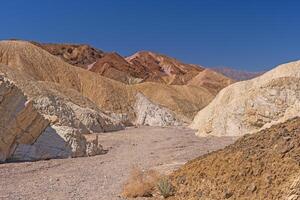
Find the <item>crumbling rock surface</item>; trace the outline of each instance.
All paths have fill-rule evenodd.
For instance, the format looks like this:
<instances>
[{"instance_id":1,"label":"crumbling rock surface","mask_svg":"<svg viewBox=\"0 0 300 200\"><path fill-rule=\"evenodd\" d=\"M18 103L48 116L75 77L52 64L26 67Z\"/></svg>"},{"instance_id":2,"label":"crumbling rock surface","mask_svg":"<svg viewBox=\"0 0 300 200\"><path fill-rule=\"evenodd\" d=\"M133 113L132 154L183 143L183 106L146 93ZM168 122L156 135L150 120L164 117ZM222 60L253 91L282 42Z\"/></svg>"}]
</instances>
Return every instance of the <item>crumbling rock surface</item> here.
<instances>
[{"instance_id":1,"label":"crumbling rock surface","mask_svg":"<svg viewBox=\"0 0 300 200\"><path fill-rule=\"evenodd\" d=\"M242 200L257 199L276 200L281 199L283 200L300 199L300 183L299 179L300 175L300 118L296 117L285 122L277 124L253 134L248 134L244 136L231 145L223 149L200 157L187 163L180 169L172 174L172 179L177 191L174 199L202 199L206 200L213 199L235 199Z\"/></svg>"}]
</instances>

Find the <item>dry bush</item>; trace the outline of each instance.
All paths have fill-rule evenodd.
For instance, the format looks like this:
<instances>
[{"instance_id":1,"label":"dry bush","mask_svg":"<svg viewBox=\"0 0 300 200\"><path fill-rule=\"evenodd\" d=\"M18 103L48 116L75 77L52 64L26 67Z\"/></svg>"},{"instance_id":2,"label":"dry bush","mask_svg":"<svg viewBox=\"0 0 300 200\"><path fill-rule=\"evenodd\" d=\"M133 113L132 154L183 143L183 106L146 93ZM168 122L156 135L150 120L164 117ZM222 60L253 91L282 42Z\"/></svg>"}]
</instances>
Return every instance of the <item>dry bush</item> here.
<instances>
[{"instance_id":1,"label":"dry bush","mask_svg":"<svg viewBox=\"0 0 300 200\"><path fill-rule=\"evenodd\" d=\"M167 177L164 177L160 179L157 185L157 187L161 195L165 198L167 198L174 195L175 191L174 187L171 183Z\"/></svg>"},{"instance_id":2,"label":"dry bush","mask_svg":"<svg viewBox=\"0 0 300 200\"><path fill-rule=\"evenodd\" d=\"M128 180L125 184L123 188L122 196L131 198L142 197L151 197L157 183L160 177L160 174L156 171L153 170L143 171L138 168L134 167L132 171L130 176Z\"/></svg>"}]
</instances>

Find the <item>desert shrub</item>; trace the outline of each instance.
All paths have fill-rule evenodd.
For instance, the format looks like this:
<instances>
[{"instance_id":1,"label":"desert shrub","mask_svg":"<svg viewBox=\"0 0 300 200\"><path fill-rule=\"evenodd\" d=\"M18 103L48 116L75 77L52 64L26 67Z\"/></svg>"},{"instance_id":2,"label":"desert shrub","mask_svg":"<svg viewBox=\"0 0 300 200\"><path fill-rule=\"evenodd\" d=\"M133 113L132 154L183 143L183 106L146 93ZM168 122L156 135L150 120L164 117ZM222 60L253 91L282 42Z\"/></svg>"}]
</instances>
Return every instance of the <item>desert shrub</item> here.
<instances>
[{"instance_id":1,"label":"desert shrub","mask_svg":"<svg viewBox=\"0 0 300 200\"><path fill-rule=\"evenodd\" d=\"M153 170L143 171L138 168L134 167L132 171L129 178L123 187L122 196L131 198L142 197L151 197L160 176L159 173Z\"/></svg>"},{"instance_id":2,"label":"desert shrub","mask_svg":"<svg viewBox=\"0 0 300 200\"><path fill-rule=\"evenodd\" d=\"M174 195L175 191L174 187L168 179L169 178L164 177L160 179L157 185L158 190L163 197L166 198L170 197L170 196Z\"/></svg>"}]
</instances>

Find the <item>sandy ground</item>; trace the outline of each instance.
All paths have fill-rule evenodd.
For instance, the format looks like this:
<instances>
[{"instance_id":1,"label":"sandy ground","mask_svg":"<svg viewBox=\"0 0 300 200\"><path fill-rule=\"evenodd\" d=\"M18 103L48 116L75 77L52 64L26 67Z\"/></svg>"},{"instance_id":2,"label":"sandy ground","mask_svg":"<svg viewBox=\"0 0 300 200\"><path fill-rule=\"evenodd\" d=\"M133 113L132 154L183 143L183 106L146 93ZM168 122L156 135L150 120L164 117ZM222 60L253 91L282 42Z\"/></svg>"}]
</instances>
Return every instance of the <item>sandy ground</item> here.
<instances>
[{"instance_id":1,"label":"sandy ground","mask_svg":"<svg viewBox=\"0 0 300 200\"><path fill-rule=\"evenodd\" d=\"M100 139L101 144L109 151L105 154L92 157L68 159L62 159L34 162L0 164L0 199L7 199L12 200L19 199L30 200L57 199L66 200L70 199L75 200L79 199L98 200L117 200L122 199L119 195L121 191L123 183L125 182L134 166L138 166L142 169L156 169L163 173L168 173L177 168L186 162L198 156L223 147L233 142L235 138L224 137L220 138L199 138L194 135L194 131L186 128L169 128L142 127L138 128L131 128L117 132L101 134Z\"/></svg>"}]
</instances>

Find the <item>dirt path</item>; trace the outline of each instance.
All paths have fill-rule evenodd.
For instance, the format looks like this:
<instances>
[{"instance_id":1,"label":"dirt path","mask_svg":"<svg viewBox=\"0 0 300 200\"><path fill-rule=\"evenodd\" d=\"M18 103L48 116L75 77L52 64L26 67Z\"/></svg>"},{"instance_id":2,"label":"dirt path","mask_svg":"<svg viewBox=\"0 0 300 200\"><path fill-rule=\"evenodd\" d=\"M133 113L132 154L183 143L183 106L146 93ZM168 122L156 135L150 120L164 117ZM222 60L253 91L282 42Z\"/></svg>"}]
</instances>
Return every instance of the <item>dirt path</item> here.
<instances>
[{"instance_id":1,"label":"dirt path","mask_svg":"<svg viewBox=\"0 0 300 200\"><path fill-rule=\"evenodd\" d=\"M144 169L154 168L165 173L175 169L189 160L206 153L223 147L233 142L236 138L198 138L194 135L194 131L183 128L167 128L141 127L139 128L132 128L118 132L101 134L100 139L102 145L109 150L107 154L92 157L71 159L55 160L21 163L10 163L0 165L0 199L7 199L11 200L20 199L34 199L38 200L47 199L75 200L79 199L100 200L113 200L122 199L119 195L123 184L134 165Z\"/></svg>"}]
</instances>

